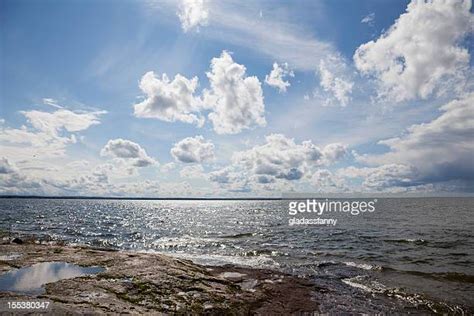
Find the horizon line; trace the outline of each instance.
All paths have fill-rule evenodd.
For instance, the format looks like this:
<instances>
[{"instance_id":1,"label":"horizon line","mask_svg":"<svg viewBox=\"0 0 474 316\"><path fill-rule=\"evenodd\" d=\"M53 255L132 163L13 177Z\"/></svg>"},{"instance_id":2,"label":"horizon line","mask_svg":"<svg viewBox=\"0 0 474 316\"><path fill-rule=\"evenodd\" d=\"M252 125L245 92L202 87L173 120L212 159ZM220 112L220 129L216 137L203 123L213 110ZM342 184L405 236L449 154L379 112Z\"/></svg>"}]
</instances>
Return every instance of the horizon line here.
<instances>
[{"instance_id":1,"label":"horizon line","mask_svg":"<svg viewBox=\"0 0 474 316\"><path fill-rule=\"evenodd\" d=\"M334 199L339 198L347 198L354 199L359 198L363 199L372 198L474 198L474 194L465 194L463 195L458 193L457 195L410 195L383 195L377 194L369 195L365 194L358 197L355 195L348 197L339 197L329 194L326 196L318 195L320 196L293 196L271 197L141 197L119 196L59 196L37 195L0 195L0 199L72 199L78 199L111 200L179 200L183 201L188 200L204 201L209 200L209 201L216 200L243 200L254 201L261 200L276 201L311 198L319 199L328 198Z\"/></svg>"}]
</instances>

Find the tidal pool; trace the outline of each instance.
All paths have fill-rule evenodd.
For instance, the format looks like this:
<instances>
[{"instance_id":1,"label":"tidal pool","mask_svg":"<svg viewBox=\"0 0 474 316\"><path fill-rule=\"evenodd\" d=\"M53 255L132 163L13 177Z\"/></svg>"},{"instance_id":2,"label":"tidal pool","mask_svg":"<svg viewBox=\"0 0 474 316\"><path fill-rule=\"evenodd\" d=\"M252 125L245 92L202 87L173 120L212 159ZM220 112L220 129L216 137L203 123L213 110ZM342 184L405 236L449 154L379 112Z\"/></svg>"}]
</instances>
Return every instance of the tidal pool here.
<instances>
[{"instance_id":1,"label":"tidal pool","mask_svg":"<svg viewBox=\"0 0 474 316\"><path fill-rule=\"evenodd\" d=\"M45 284L55 282L64 279L68 279L86 275L96 274L105 270L103 267L83 267L73 264L65 262L43 262L31 266L8 272L4 274L0 275L0 292L4 291L17 292L29 294L40 294L45 291L44 287Z\"/></svg>"}]
</instances>

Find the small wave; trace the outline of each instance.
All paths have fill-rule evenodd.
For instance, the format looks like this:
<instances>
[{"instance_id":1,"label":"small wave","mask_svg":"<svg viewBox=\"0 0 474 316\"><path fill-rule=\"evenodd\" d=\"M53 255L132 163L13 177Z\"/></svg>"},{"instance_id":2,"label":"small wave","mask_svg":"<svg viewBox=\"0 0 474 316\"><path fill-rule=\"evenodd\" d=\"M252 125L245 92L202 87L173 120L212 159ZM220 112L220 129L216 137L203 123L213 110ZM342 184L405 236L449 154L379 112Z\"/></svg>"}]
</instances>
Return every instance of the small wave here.
<instances>
[{"instance_id":1,"label":"small wave","mask_svg":"<svg viewBox=\"0 0 474 316\"><path fill-rule=\"evenodd\" d=\"M424 306L433 312L437 314L459 314L463 315L466 314L466 310L462 307L458 305L445 303L446 302L436 301L428 298L421 294L415 293L408 293L401 290L401 289L396 288L394 289L388 289L385 293L387 296L395 298L412 304L416 306Z\"/></svg>"},{"instance_id":2,"label":"small wave","mask_svg":"<svg viewBox=\"0 0 474 316\"><path fill-rule=\"evenodd\" d=\"M321 261L316 263L317 267L324 267L336 265L344 265L346 266L355 268L369 271L370 270L376 270L378 271L383 269L381 268L383 267L372 264L362 263L357 263L349 261L343 261L341 262L337 261L330 260L326 261Z\"/></svg>"},{"instance_id":3,"label":"small wave","mask_svg":"<svg viewBox=\"0 0 474 316\"><path fill-rule=\"evenodd\" d=\"M378 282L374 281L369 281L367 280L367 276L359 275L358 276L340 280L344 283L352 287L360 289L366 292L375 293L384 293L387 289L384 285Z\"/></svg>"},{"instance_id":4,"label":"small wave","mask_svg":"<svg viewBox=\"0 0 474 316\"><path fill-rule=\"evenodd\" d=\"M280 267L278 263L271 258L267 256L249 257L218 255L193 254L185 253L177 253L159 252L151 250L143 251L143 252L152 253L159 253L168 255L173 257L190 260L197 264L208 266L221 266L229 264L239 266L255 268L270 269L276 269Z\"/></svg>"},{"instance_id":5,"label":"small wave","mask_svg":"<svg viewBox=\"0 0 474 316\"><path fill-rule=\"evenodd\" d=\"M449 314L454 313L465 314L465 310L461 306L442 302L437 302L427 298L420 294L416 293L407 293L398 288L389 288L381 283L374 280L370 280L367 276L360 275L355 277L340 280L344 283L354 288L374 294L384 295L407 302L415 306L424 306L435 313Z\"/></svg>"},{"instance_id":6,"label":"small wave","mask_svg":"<svg viewBox=\"0 0 474 316\"><path fill-rule=\"evenodd\" d=\"M403 243L420 245L424 245L428 243L426 240L422 239L411 239L407 238L409 239L387 239L383 240L386 242L393 243Z\"/></svg>"},{"instance_id":7,"label":"small wave","mask_svg":"<svg viewBox=\"0 0 474 316\"><path fill-rule=\"evenodd\" d=\"M304 266L308 265L312 266L315 265L319 268L326 267L334 265L338 265L340 263L335 261L329 260L324 260L326 261L322 261L311 263L307 263L299 264L299 266Z\"/></svg>"},{"instance_id":8,"label":"small wave","mask_svg":"<svg viewBox=\"0 0 474 316\"><path fill-rule=\"evenodd\" d=\"M249 257L254 257L263 255L275 257L280 256L289 256L289 254L273 250L253 250L249 251L244 251L239 253L240 256Z\"/></svg>"},{"instance_id":9,"label":"small wave","mask_svg":"<svg viewBox=\"0 0 474 316\"><path fill-rule=\"evenodd\" d=\"M219 236L219 238L224 238L235 239L249 237L253 237L257 235L257 233L253 233L247 232L249 233L240 233L236 234L228 235Z\"/></svg>"},{"instance_id":10,"label":"small wave","mask_svg":"<svg viewBox=\"0 0 474 316\"><path fill-rule=\"evenodd\" d=\"M217 239L211 238L206 238L187 236L180 237L164 237L154 240L150 245L150 247L155 249L174 250L190 248L219 247L224 246Z\"/></svg>"},{"instance_id":11,"label":"small wave","mask_svg":"<svg viewBox=\"0 0 474 316\"><path fill-rule=\"evenodd\" d=\"M382 267L375 265L364 263L358 263L352 262L348 261L350 262L341 262L345 265L350 267L354 267L359 269L368 270L382 270Z\"/></svg>"}]
</instances>

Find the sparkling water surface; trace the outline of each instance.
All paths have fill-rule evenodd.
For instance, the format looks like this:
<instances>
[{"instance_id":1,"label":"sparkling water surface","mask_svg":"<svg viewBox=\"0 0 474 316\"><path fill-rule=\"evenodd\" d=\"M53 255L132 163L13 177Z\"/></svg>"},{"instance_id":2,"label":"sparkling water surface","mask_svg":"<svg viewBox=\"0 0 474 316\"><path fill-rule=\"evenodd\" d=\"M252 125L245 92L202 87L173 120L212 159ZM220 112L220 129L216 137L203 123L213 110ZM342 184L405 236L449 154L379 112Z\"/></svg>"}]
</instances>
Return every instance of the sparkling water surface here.
<instances>
[{"instance_id":1,"label":"sparkling water surface","mask_svg":"<svg viewBox=\"0 0 474 316\"><path fill-rule=\"evenodd\" d=\"M260 268L270 268L308 277L322 287L330 290L320 298L327 302L321 306L323 312L342 309L374 312L415 308L420 307L439 312L460 312L473 310L474 278L474 246L473 221L474 198L411 198L407 199L379 199L375 212L356 215L342 214L321 216L326 218L335 217L339 220L335 226L288 226L288 202L276 201L197 201L113 200L23 199L0 199L0 228L18 234L41 234L71 243L140 251L160 252L187 258L202 264L216 265L229 263Z\"/></svg>"}]
</instances>

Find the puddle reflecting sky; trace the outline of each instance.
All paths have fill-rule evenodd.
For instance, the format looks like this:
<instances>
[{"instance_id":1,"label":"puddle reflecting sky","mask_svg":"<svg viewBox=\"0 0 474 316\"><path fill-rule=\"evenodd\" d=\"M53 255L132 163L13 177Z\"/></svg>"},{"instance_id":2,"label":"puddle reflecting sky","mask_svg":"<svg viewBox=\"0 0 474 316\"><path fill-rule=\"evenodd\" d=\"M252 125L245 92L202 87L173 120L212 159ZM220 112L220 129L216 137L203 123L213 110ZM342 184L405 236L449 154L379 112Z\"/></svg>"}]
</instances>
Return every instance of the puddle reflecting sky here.
<instances>
[{"instance_id":1,"label":"puddle reflecting sky","mask_svg":"<svg viewBox=\"0 0 474 316\"><path fill-rule=\"evenodd\" d=\"M33 265L29 267L19 269L0 275L0 291L20 292L30 294L39 294L44 292L43 284L54 282L59 280L72 278L86 275L95 274L104 271L105 269L101 267L84 267L64 262L45 262Z\"/></svg>"}]
</instances>

